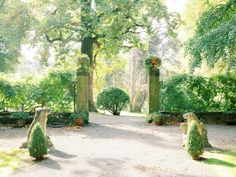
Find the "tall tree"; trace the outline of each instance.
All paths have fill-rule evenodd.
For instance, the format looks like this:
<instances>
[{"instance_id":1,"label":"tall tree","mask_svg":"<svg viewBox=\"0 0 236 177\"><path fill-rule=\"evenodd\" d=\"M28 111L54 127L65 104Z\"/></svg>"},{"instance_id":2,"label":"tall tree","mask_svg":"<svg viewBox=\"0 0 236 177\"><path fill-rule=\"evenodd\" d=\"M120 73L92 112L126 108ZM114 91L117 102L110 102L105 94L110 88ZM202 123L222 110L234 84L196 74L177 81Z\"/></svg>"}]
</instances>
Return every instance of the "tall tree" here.
<instances>
[{"instance_id":1,"label":"tall tree","mask_svg":"<svg viewBox=\"0 0 236 177\"><path fill-rule=\"evenodd\" d=\"M44 36L46 40L54 46L62 44L62 48L66 48L70 44L74 44L78 43L81 44L81 53L87 54L90 59L90 64L91 68L89 82L90 86L89 97L89 103L91 112L95 109L93 102L93 72L96 62L98 52L107 54L108 56L119 53L123 48L139 47L143 45L139 35L142 30L149 34L153 32L154 29L153 22L165 21L170 33L175 27L176 23L171 23L175 20L174 16L168 14L165 6L158 0L151 0L147 1L141 0L118 0L114 1L108 0L66 0L68 1L60 0L55 0L51 1L46 4L31 0L33 4L37 7L37 14L43 14L45 15L36 16L38 26L37 35L42 41Z\"/></svg>"}]
</instances>

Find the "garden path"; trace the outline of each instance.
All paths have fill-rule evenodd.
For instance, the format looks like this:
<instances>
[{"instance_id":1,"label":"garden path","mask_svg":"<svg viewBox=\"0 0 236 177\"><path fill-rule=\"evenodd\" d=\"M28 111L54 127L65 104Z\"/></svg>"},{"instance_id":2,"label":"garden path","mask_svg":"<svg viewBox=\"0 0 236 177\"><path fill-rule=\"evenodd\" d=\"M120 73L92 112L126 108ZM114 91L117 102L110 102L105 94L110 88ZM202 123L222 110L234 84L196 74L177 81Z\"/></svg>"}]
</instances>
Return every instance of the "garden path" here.
<instances>
[{"instance_id":1,"label":"garden path","mask_svg":"<svg viewBox=\"0 0 236 177\"><path fill-rule=\"evenodd\" d=\"M53 129L49 127L48 131L54 144L54 148L50 149L48 159L38 163L34 163L16 172L10 176L23 177L114 177L204 177L215 177L206 164L192 160L181 145L182 137L178 126L162 126L160 127L148 125L143 117L137 117L119 116L121 117L94 114L90 114L90 120L92 123L88 126L80 129L62 128ZM218 147L231 148L236 145L235 135L236 131L235 127L225 126L209 126L208 128L210 141L212 145ZM0 149L6 147L10 148L19 147L26 137L27 128L16 129L0 128Z\"/></svg>"}]
</instances>

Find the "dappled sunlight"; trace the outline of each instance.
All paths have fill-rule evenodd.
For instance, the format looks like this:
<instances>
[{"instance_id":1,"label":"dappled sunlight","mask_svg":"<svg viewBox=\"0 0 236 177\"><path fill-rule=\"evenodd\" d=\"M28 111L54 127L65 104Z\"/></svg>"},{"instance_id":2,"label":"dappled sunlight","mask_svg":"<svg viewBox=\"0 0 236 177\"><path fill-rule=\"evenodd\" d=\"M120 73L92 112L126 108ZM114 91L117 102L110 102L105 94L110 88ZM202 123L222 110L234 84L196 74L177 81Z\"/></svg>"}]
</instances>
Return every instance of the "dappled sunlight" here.
<instances>
[{"instance_id":1,"label":"dappled sunlight","mask_svg":"<svg viewBox=\"0 0 236 177\"><path fill-rule=\"evenodd\" d=\"M206 160L202 161L206 164L212 165L211 166L211 168L221 177L235 177L236 175L236 148L235 150L227 151L209 151L204 153L204 158L206 158Z\"/></svg>"},{"instance_id":2,"label":"dappled sunlight","mask_svg":"<svg viewBox=\"0 0 236 177\"><path fill-rule=\"evenodd\" d=\"M24 164L23 160L24 156L28 155L26 150L18 149L11 149L9 150L0 150L0 177L5 177L12 173L15 170L19 168Z\"/></svg>"}]
</instances>

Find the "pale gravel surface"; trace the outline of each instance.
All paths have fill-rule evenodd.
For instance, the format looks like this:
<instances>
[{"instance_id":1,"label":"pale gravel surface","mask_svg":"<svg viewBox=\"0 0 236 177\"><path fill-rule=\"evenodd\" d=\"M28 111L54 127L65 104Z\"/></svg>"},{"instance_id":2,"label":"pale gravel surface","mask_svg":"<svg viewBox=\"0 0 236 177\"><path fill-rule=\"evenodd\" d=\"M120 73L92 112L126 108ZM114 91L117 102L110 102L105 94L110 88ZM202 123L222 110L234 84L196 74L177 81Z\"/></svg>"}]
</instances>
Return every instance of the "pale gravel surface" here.
<instances>
[{"instance_id":1,"label":"pale gravel surface","mask_svg":"<svg viewBox=\"0 0 236 177\"><path fill-rule=\"evenodd\" d=\"M39 163L35 163L18 171L10 176L21 177L215 177L216 175L211 172L209 166L201 162L193 161L181 146L181 134L178 126L166 126L158 127L148 125L142 117L119 117L91 114L90 119L92 123L87 127L80 129L73 129L63 128L55 129L49 128L48 131L54 144L54 149L49 150L49 159ZM230 149L236 147L236 126L216 126L208 125L209 138L213 146L220 148ZM0 149L5 148L10 148L19 147L24 140L28 129L24 128L18 129L0 128Z\"/></svg>"}]
</instances>

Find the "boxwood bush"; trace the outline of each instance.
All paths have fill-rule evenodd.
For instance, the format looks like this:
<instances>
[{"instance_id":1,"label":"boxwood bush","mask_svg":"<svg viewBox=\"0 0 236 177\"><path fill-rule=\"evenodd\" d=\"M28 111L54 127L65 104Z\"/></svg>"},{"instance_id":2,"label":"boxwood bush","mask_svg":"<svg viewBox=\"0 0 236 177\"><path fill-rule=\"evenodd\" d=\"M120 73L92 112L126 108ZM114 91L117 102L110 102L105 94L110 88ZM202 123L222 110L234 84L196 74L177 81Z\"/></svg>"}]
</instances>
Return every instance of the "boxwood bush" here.
<instances>
[{"instance_id":1,"label":"boxwood bush","mask_svg":"<svg viewBox=\"0 0 236 177\"><path fill-rule=\"evenodd\" d=\"M195 160L199 159L200 155L202 155L204 151L204 145L202 137L198 129L198 126L196 121L192 121L188 130L187 134L186 147L187 151L192 157Z\"/></svg>"},{"instance_id":2,"label":"boxwood bush","mask_svg":"<svg viewBox=\"0 0 236 177\"><path fill-rule=\"evenodd\" d=\"M42 160L44 155L47 154L48 148L47 141L45 136L39 123L37 123L34 127L32 131L32 133L29 142L29 150L30 156L34 157L37 160Z\"/></svg>"},{"instance_id":3,"label":"boxwood bush","mask_svg":"<svg viewBox=\"0 0 236 177\"><path fill-rule=\"evenodd\" d=\"M100 93L98 95L97 99L97 103L96 103L98 108L104 110L106 110L110 112L114 115L120 115L121 110L122 110L129 104L130 100L130 98L128 94L119 88L114 87L110 87L110 88L105 89Z\"/></svg>"}]
</instances>

